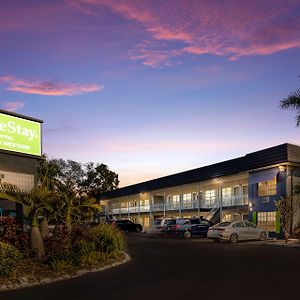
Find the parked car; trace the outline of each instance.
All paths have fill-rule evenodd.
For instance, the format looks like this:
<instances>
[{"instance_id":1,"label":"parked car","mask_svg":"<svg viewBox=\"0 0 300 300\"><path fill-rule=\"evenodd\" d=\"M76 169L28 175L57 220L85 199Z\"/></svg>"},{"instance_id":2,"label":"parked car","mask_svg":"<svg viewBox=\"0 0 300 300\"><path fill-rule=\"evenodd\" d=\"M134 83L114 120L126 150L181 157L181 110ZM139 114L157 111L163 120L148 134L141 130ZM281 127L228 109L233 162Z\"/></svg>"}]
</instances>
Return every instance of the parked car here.
<instances>
[{"instance_id":1,"label":"parked car","mask_svg":"<svg viewBox=\"0 0 300 300\"><path fill-rule=\"evenodd\" d=\"M166 224L172 220L176 220L173 218L158 218L154 220L154 224L153 229L154 231L159 232L163 229Z\"/></svg>"},{"instance_id":2,"label":"parked car","mask_svg":"<svg viewBox=\"0 0 300 300\"><path fill-rule=\"evenodd\" d=\"M127 231L133 232L133 231L137 232L141 232L143 229L142 225L137 223L135 223L129 220L116 220L112 222L118 227L118 228L122 230Z\"/></svg>"},{"instance_id":3,"label":"parked car","mask_svg":"<svg viewBox=\"0 0 300 300\"><path fill-rule=\"evenodd\" d=\"M162 233L167 234L176 234L177 228L182 225L190 221L189 220L188 218L175 218L177 219L172 219L167 222L163 227L161 230Z\"/></svg>"},{"instance_id":4,"label":"parked car","mask_svg":"<svg viewBox=\"0 0 300 300\"><path fill-rule=\"evenodd\" d=\"M190 218L177 219L175 224L173 220L173 222L168 223L165 230L166 234L171 234L188 239L194 236L205 237L207 236L207 234L209 227L213 226L214 224L208 220L200 217L200 218Z\"/></svg>"},{"instance_id":5,"label":"parked car","mask_svg":"<svg viewBox=\"0 0 300 300\"><path fill-rule=\"evenodd\" d=\"M268 237L268 232L264 229L258 227L254 224L248 221L237 221L233 222L222 222L215 225L210 228L207 235L208 238L214 240L212 241L218 242L222 240L226 240L236 244L238 241L247 240L258 240L265 241Z\"/></svg>"}]
</instances>

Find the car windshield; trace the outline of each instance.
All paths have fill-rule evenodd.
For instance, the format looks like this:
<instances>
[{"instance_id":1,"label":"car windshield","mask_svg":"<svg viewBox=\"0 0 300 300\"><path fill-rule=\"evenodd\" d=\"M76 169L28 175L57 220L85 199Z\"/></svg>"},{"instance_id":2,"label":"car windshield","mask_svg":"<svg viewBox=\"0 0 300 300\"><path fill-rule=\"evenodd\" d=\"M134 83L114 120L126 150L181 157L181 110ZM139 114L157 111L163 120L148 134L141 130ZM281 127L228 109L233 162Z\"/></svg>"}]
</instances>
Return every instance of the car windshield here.
<instances>
[{"instance_id":1,"label":"car windshield","mask_svg":"<svg viewBox=\"0 0 300 300\"><path fill-rule=\"evenodd\" d=\"M225 227L231 224L233 222L221 222L221 223L214 225L217 227Z\"/></svg>"}]
</instances>

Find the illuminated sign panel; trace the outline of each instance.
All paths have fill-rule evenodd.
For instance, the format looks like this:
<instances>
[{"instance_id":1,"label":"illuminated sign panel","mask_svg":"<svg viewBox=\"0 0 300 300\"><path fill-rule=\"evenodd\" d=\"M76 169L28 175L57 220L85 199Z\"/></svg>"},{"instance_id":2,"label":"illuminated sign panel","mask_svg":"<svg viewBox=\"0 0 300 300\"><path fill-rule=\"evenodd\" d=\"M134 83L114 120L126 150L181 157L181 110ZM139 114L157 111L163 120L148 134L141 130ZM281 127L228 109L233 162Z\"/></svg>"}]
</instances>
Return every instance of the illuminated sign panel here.
<instances>
[{"instance_id":1,"label":"illuminated sign panel","mask_svg":"<svg viewBox=\"0 0 300 300\"><path fill-rule=\"evenodd\" d=\"M33 121L18 117L9 115L8 114L0 113L0 149L3 150L16 152L31 155L37 156L41 156L42 152L41 145L41 122Z\"/></svg>"}]
</instances>

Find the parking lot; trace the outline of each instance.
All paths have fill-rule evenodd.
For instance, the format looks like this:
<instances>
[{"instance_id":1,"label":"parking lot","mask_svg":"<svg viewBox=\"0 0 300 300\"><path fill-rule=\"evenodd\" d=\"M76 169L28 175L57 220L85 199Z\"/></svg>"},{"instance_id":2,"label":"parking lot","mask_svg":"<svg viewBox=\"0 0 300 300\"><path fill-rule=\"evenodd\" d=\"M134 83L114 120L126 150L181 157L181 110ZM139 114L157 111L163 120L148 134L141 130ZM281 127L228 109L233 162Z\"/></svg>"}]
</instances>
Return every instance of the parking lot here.
<instances>
[{"instance_id":1,"label":"parking lot","mask_svg":"<svg viewBox=\"0 0 300 300\"><path fill-rule=\"evenodd\" d=\"M35 300L62 299L166 299L283 299L300 299L300 275L300 249L280 247L270 245L266 242L242 242L237 244L223 243L217 244L205 239L193 238L188 240L175 238L161 238L155 235L139 233L128 233L129 252L132 257L132 261L117 268L98 273L89 274L75 279L32 288L1 293L0 300L25 299Z\"/></svg>"}]
</instances>

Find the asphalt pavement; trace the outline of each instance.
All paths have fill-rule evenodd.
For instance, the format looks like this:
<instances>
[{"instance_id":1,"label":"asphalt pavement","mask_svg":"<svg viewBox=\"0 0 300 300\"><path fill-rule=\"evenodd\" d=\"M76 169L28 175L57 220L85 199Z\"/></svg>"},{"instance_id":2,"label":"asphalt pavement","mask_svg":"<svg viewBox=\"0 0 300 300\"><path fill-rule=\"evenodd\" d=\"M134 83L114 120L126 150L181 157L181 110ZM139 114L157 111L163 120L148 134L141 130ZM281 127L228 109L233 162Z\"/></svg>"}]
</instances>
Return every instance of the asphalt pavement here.
<instances>
[{"instance_id":1,"label":"asphalt pavement","mask_svg":"<svg viewBox=\"0 0 300 300\"><path fill-rule=\"evenodd\" d=\"M128 234L128 251L132 258L131 262L103 272L92 273L73 279L40 286L5 292L0 292L0 300L85 300L89 299L138 300L153 299L157 300L202 299L284 299L300 299L300 249L271 246L264 242L245 242L234 245L227 243L216 244L206 239L195 239L185 240L173 238L161 238L147 234Z\"/></svg>"}]
</instances>

